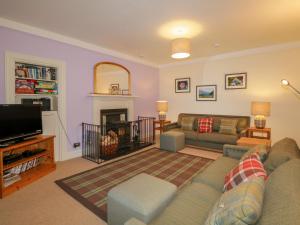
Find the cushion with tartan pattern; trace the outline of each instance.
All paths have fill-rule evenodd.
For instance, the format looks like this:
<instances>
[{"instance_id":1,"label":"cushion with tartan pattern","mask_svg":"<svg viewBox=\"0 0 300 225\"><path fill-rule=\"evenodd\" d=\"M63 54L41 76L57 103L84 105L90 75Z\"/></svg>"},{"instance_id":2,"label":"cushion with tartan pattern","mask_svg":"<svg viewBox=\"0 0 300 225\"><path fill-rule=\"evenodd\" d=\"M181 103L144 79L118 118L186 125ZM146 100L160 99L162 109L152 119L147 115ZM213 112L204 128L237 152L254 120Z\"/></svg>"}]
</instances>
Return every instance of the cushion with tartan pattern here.
<instances>
[{"instance_id":1,"label":"cushion with tartan pattern","mask_svg":"<svg viewBox=\"0 0 300 225\"><path fill-rule=\"evenodd\" d=\"M225 176L224 192L230 190L241 183L247 181L252 177L262 177L265 179L267 178L267 174L261 161L260 162L260 157L258 153L253 153L247 157L242 161Z\"/></svg>"},{"instance_id":2,"label":"cushion with tartan pattern","mask_svg":"<svg viewBox=\"0 0 300 225\"><path fill-rule=\"evenodd\" d=\"M209 118L199 118L198 121L198 132L201 133L212 133L213 123L213 118L211 117L207 117Z\"/></svg>"}]
</instances>

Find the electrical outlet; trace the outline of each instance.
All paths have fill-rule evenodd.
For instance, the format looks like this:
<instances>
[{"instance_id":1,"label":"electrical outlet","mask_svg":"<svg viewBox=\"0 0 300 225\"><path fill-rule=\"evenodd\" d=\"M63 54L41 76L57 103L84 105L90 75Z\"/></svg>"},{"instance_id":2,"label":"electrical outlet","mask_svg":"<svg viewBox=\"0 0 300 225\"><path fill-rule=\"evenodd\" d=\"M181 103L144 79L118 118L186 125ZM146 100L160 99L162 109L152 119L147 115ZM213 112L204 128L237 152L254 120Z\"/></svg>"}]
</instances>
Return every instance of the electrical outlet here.
<instances>
[{"instance_id":1,"label":"electrical outlet","mask_svg":"<svg viewBox=\"0 0 300 225\"><path fill-rule=\"evenodd\" d=\"M75 144L74 142L73 147L76 148L80 146L80 143L78 142L76 143Z\"/></svg>"}]
</instances>

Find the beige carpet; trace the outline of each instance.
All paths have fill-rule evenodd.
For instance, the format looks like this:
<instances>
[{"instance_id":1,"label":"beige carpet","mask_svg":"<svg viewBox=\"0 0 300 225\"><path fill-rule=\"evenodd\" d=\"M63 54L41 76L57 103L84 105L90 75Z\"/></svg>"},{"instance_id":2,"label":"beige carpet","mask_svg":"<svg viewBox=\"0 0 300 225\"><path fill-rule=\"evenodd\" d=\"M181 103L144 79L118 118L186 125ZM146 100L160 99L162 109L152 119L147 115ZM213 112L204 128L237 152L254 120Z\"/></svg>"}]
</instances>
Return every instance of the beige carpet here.
<instances>
[{"instance_id":1,"label":"beige carpet","mask_svg":"<svg viewBox=\"0 0 300 225\"><path fill-rule=\"evenodd\" d=\"M82 158L78 158L59 163L58 162L56 171L48 175L5 198L0 200L0 224L3 225L104 225L105 223L95 215L76 201L55 184L54 181L91 168L98 166L98 165Z\"/></svg>"},{"instance_id":2,"label":"beige carpet","mask_svg":"<svg viewBox=\"0 0 300 225\"><path fill-rule=\"evenodd\" d=\"M206 158L210 159L215 160L221 156L223 154L215 151L206 150L199 148L197 148L188 146L178 152L182 153L187 154L204 158Z\"/></svg>"},{"instance_id":3,"label":"beige carpet","mask_svg":"<svg viewBox=\"0 0 300 225\"><path fill-rule=\"evenodd\" d=\"M106 223L63 191L54 181L64 178L83 171L99 166L99 164L80 158L76 158L66 161L57 163L57 169L52 173L27 186L16 192L0 200L0 225L106 225ZM158 145L151 146L139 151L144 151ZM139 152L136 152L129 155L137 154Z\"/></svg>"},{"instance_id":4,"label":"beige carpet","mask_svg":"<svg viewBox=\"0 0 300 225\"><path fill-rule=\"evenodd\" d=\"M105 225L106 223L67 194L53 182L53 181L99 166L97 164L81 158L76 158L74 159L58 163L56 171L48 175L5 198L0 200L0 224L3 225ZM212 158L215 153L205 151L205 153L198 149L188 147L184 149L186 154L195 154L199 156ZM159 146L159 138L156 145Z\"/></svg>"}]
</instances>

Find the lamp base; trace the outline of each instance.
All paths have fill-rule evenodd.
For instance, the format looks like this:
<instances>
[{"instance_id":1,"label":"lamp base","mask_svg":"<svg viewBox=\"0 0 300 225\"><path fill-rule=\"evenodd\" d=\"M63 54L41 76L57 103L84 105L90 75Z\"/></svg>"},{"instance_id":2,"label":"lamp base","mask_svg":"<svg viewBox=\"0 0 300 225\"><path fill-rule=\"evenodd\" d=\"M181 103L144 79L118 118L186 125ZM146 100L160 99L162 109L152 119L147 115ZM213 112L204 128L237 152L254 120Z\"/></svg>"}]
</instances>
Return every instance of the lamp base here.
<instances>
[{"instance_id":1,"label":"lamp base","mask_svg":"<svg viewBox=\"0 0 300 225\"><path fill-rule=\"evenodd\" d=\"M257 129L264 129L266 125L266 120L264 119L256 119L254 120L255 126Z\"/></svg>"},{"instance_id":2,"label":"lamp base","mask_svg":"<svg viewBox=\"0 0 300 225\"><path fill-rule=\"evenodd\" d=\"M158 120L166 120L166 114L159 114L158 118L160 119Z\"/></svg>"}]
</instances>

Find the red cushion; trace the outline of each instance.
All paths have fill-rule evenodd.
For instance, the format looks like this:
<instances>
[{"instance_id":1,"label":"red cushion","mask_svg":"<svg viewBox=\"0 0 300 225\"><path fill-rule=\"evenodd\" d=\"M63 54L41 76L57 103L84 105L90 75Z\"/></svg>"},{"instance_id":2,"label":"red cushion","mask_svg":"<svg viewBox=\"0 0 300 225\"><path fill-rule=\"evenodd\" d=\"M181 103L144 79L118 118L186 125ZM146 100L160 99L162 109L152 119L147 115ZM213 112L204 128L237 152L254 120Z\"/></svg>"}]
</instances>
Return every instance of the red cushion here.
<instances>
[{"instance_id":1,"label":"red cushion","mask_svg":"<svg viewBox=\"0 0 300 225\"><path fill-rule=\"evenodd\" d=\"M211 133L212 131L213 122L213 118L211 117L207 118L199 118L198 121L198 132L201 133Z\"/></svg>"},{"instance_id":2,"label":"red cushion","mask_svg":"<svg viewBox=\"0 0 300 225\"><path fill-rule=\"evenodd\" d=\"M258 153L254 153L249 156L239 163L239 165L232 169L225 177L224 191L227 191L238 185L243 182L247 181L250 178L254 176L259 177L264 177L265 180L267 177L267 175L262 163L261 162Z\"/></svg>"}]
</instances>

